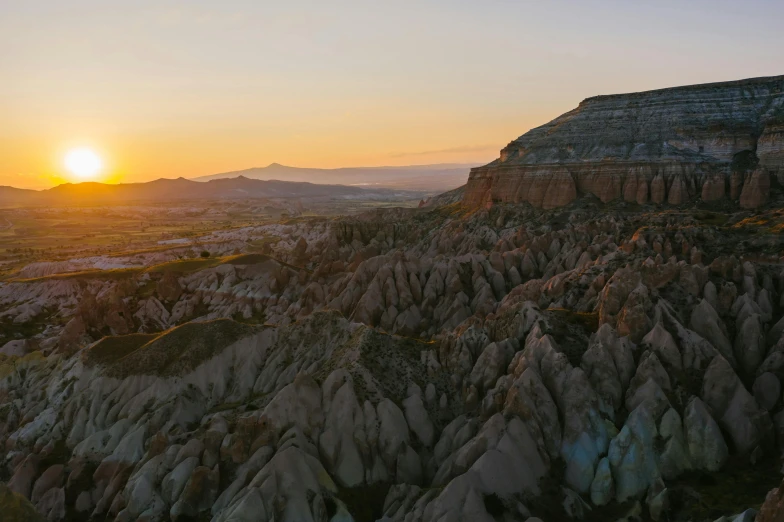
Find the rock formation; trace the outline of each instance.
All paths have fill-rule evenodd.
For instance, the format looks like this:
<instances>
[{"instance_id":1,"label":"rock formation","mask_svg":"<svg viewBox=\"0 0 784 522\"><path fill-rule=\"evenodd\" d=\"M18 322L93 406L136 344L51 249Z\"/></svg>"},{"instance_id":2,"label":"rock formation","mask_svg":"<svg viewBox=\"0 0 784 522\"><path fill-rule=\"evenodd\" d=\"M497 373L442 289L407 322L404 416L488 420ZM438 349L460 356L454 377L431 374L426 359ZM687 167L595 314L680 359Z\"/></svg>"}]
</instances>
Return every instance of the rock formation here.
<instances>
[{"instance_id":1,"label":"rock formation","mask_svg":"<svg viewBox=\"0 0 784 522\"><path fill-rule=\"evenodd\" d=\"M629 202L678 205L700 196L706 202L725 197L725 186L732 183L731 198L740 200L742 208L757 208L767 201L770 176L784 180L784 76L672 88L629 94L598 96L584 100L577 108L540 127L531 130L506 146L498 159L485 166L472 169L465 192L464 203L474 208L488 201L513 203L526 202L538 208L549 209L568 204L582 194L592 194L604 202L622 198Z\"/></svg>"},{"instance_id":2,"label":"rock formation","mask_svg":"<svg viewBox=\"0 0 784 522\"><path fill-rule=\"evenodd\" d=\"M463 189L435 197L418 208L382 208L347 216L315 217L217 229L193 245L29 264L0 285L0 519L131 522L246 521L388 522L618 520L752 520L760 504L760 521L780 520L784 502L781 467L784 444L784 194L764 169L778 168L778 126L760 122L756 154L732 151L750 144L738 126L719 124L708 134L700 133L686 92L713 93L705 86L591 101L628 120L618 101L651 115L681 99L671 119L709 151L696 164L672 161L686 154L649 142L638 151L649 158L623 172L613 169L613 148L594 151L588 141L574 149L586 162L549 166L519 167L531 178L471 178L488 186L478 209L459 204ZM765 80L743 83L752 97L734 102L741 116L763 99ZM585 191L607 201L622 197L635 205L564 205ZM494 199L493 190L502 186L546 209ZM567 117L541 143L569 128ZM531 152L546 160L548 149L532 145ZM194 260L207 244L211 257ZM659 211L649 202L680 207Z\"/></svg>"},{"instance_id":3,"label":"rock formation","mask_svg":"<svg viewBox=\"0 0 784 522\"><path fill-rule=\"evenodd\" d=\"M729 466L766 477L784 445L782 387L784 376L784 274L781 269L781 235L771 231L784 220L777 209L737 212L720 228L703 222L697 209L682 214L571 209L536 210L526 205L496 205L467 214L449 199L443 207L381 210L332 220L304 219L293 225L272 224L214 233L212 252L230 252L260 237L276 236L267 254L231 254L195 271L96 273L82 279L44 277L0 284L0 315L9 325L53 324L28 338L8 341L0 353L0 445L7 497L50 520L214 520L281 520L433 522L440 520L562 520L578 516L617 520L619 508L656 520L676 519L693 500L678 483L698 473L725 487L733 487ZM678 199L689 184L663 194L639 172L605 193ZM780 490L773 491L760 512L773 521L780 511ZM756 506L781 478L776 476L748 494ZM750 516L745 503L709 514Z\"/></svg>"}]
</instances>

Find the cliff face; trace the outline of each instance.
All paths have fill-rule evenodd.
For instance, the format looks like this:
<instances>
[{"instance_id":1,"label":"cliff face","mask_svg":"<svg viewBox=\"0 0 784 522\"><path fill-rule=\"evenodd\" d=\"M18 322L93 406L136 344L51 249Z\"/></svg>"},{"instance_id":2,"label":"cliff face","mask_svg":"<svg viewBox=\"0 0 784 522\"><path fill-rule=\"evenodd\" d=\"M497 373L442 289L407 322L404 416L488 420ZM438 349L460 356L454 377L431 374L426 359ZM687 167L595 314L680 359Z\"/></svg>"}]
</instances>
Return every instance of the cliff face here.
<instances>
[{"instance_id":1,"label":"cliff face","mask_svg":"<svg viewBox=\"0 0 784 522\"><path fill-rule=\"evenodd\" d=\"M679 204L693 198L711 200L732 197L748 208L766 203L771 175L784 182L784 76L681 87L629 94L601 96L586 99L575 109L540 127L531 130L505 147L496 161L471 170L463 201L471 207L493 202L526 202L545 209L566 205L581 194L594 194L604 202L619 198L629 201Z\"/></svg>"}]
</instances>

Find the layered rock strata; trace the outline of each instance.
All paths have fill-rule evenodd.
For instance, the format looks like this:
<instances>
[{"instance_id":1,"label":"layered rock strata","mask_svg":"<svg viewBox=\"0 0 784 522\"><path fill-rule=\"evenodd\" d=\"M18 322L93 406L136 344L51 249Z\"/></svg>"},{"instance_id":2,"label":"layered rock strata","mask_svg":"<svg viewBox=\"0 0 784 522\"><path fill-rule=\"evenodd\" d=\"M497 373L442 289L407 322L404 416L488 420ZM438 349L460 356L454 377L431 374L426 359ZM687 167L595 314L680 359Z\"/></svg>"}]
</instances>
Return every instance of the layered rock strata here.
<instances>
[{"instance_id":1,"label":"layered rock strata","mask_svg":"<svg viewBox=\"0 0 784 522\"><path fill-rule=\"evenodd\" d=\"M678 205L697 198L712 201L728 198L738 200L742 208L755 208L767 203L771 177L784 182L784 76L680 87L628 94L598 96L586 99L575 109L542 126L531 130L506 146L498 159L485 166L471 169L463 202L473 207L494 202L527 202L536 207L548 209L566 205L582 194L593 194L605 202L622 198L628 202Z\"/></svg>"}]
</instances>

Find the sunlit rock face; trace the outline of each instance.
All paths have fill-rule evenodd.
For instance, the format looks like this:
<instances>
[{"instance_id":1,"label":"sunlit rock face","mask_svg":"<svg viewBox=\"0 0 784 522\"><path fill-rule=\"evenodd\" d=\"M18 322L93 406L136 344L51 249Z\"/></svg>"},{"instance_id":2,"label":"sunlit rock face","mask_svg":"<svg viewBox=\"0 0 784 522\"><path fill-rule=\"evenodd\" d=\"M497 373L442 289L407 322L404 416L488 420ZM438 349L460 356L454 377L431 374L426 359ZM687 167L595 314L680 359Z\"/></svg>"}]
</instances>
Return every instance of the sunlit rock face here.
<instances>
[{"instance_id":1,"label":"sunlit rock face","mask_svg":"<svg viewBox=\"0 0 784 522\"><path fill-rule=\"evenodd\" d=\"M697 198L714 201L725 197L724 180L728 186L734 171L746 182L753 178L747 174L759 165L759 172L754 178L755 187L742 205L747 208L756 207L767 202L767 194L759 195L759 187L767 184L760 177L784 179L784 76L680 87L630 94L598 96L586 99L575 109L540 127L531 130L506 146L498 159L485 166L472 169L465 192L464 203L473 207L495 202L527 202L536 207L547 209L566 205L582 194L593 194L603 202L621 198L630 202L678 205ZM736 200L744 187L738 187L737 194L727 193Z\"/></svg>"}]
</instances>

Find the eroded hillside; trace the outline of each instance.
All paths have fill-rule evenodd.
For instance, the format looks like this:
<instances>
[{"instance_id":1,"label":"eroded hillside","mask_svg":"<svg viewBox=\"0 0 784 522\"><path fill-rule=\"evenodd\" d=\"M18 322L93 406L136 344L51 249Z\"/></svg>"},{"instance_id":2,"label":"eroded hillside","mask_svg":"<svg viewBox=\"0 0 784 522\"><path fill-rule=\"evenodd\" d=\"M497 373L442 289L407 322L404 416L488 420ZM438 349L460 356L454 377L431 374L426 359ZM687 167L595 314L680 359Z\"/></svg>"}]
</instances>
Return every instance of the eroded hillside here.
<instances>
[{"instance_id":1,"label":"eroded hillside","mask_svg":"<svg viewBox=\"0 0 784 522\"><path fill-rule=\"evenodd\" d=\"M756 208L766 203L771 182L784 183L784 75L727 82L679 87L636 93L592 97L585 100L576 108L541 126L531 130L510 143L501 151L498 159L485 166L472 169L465 192L465 203L475 206L492 202L527 202L537 207L548 209L566 205L582 195L591 193L605 202L618 199L629 202L677 205L698 199L703 201L738 200L742 208Z\"/></svg>"},{"instance_id":2,"label":"eroded hillside","mask_svg":"<svg viewBox=\"0 0 784 522\"><path fill-rule=\"evenodd\" d=\"M38 263L0 286L0 318L3 322L0 373L0 439L3 450L2 480L51 520L312 520L403 521L567 519L604 520L710 520L758 507L779 482L783 424L781 381L784 376L784 278L781 195L775 188L768 205L752 213L727 204L705 203L663 207L583 198L563 209L543 211L522 203L474 210L454 204L374 211L339 219L311 218L214 232L205 239L214 254L201 259L195 246L176 247L177 255L134 253L132 267L75 271ZM759 520L778 520L775 491Z\"/></svg>"}]
</instances>

